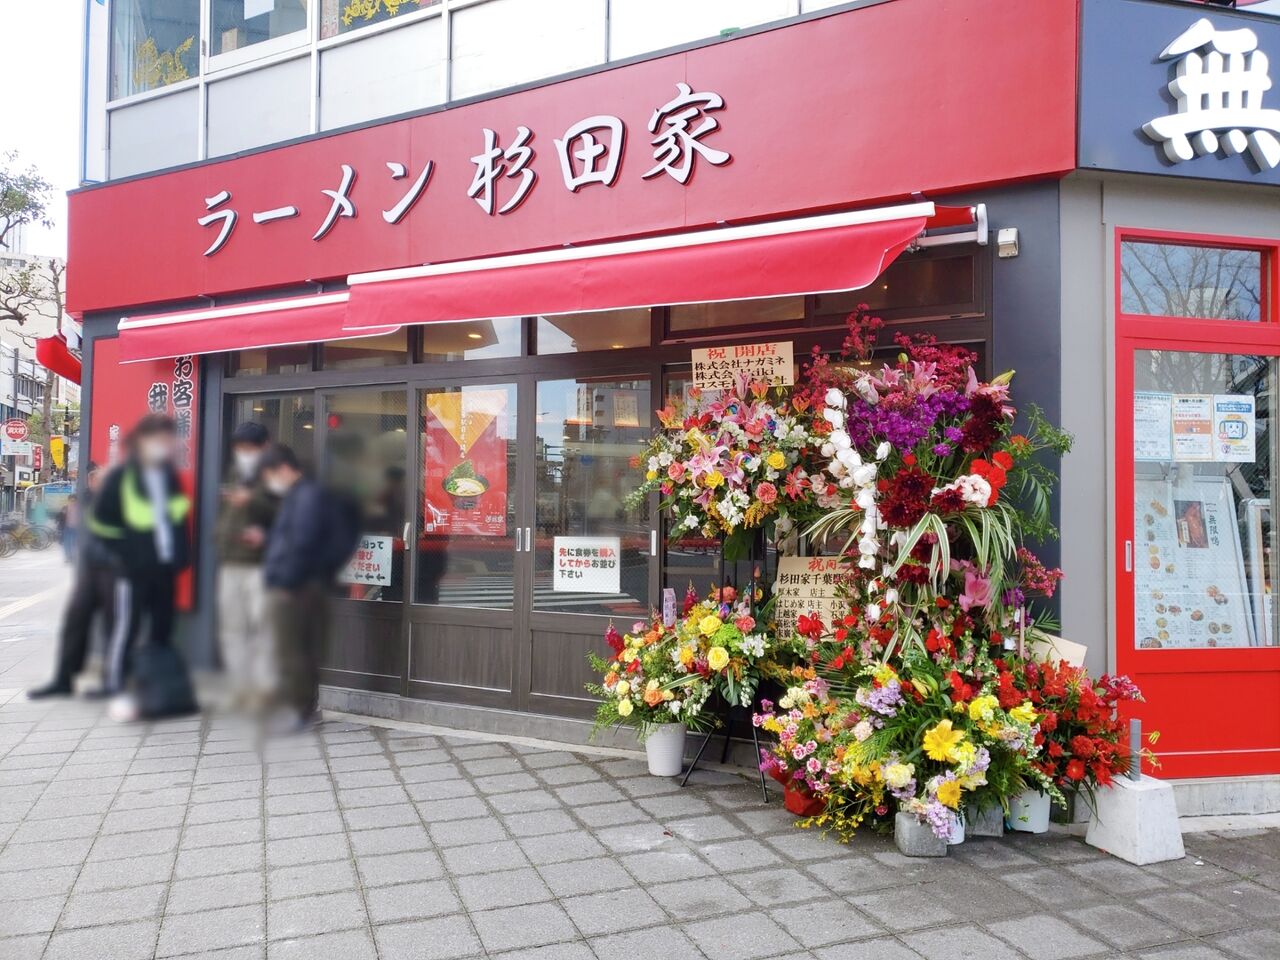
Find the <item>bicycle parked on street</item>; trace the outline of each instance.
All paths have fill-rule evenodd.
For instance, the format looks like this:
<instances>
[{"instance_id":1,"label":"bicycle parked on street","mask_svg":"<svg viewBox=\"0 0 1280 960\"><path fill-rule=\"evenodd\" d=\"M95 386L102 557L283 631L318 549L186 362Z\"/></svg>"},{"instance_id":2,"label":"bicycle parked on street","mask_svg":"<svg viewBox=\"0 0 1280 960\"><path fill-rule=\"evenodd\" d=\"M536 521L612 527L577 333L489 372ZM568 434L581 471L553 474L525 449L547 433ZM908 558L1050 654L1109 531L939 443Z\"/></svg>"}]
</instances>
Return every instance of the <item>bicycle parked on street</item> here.
<instances>
[{"instance_id":1,"label":"bicycle parked on street","mask_svg":"<svg viewBox=\"0 0 1280 960\"><path fill-rule=\"evenodd\" d=\"M20 516L11 516L0 521L0 557L8 556L20 548L42 551L52 545L56 538L55 532L52 527L32 524Z\"/></svg>"}]
</instances>

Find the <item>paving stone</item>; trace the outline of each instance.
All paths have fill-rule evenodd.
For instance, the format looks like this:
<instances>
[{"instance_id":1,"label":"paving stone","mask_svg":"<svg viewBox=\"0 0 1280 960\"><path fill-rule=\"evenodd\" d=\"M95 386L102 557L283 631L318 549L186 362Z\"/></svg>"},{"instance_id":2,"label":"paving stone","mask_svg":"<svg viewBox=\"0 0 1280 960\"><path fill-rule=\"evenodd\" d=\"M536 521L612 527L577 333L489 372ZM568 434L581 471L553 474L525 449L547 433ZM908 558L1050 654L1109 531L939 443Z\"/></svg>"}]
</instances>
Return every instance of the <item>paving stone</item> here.
<instances>
[{"instance_id":1,"label":"paving stone","mask_svg":"<svg viewBox=\"0 0 1280 960\"><path fill-rule=\"evenodd\" d=\"M579 935L564 908L554 903L541 903L479 912L470 915L486 951L492 953L519 948L540 946L574 939Z\"/></svg>"},{"instance_id":2,"label":"paving stone","mask_svg":"<svg viewBox=\"0 0 1280 960\"><path fill-rule=\"evenodd\" d=\"M728 876L727 879L757 904L768 906L811 900L830 895L828 890L798 870L790 867L747 872Z\"/></svg>"},{"instance_id":3,"label":"paving stone","mask_svg":"<svg viewBox=\"0 0 1280 960\"><path fill-rule=\"evenodd\" d=\"M579 930L590 937L612 934L647 926L661 924L669 920L667 915L648 891L630 889L591 894L563 899L560 903Z\"/></svg>"},{"instance_id":4,"label":"paving stone","mask_svg":"<svg viewBox=\"0 0 1280 960\"><path fill-rule=\"evenodd\" d=\"M699 845L699 852L719 871L729 873L747 869L755 869L782 864L781 858L769 847L753 839L745 838L722 843Z\"/></svg>"},{"instance_id":5,"label":"paving stone","mask_svg":"<svg viewBox=\"0 0 1280 960\"><path fill-rule=\"evenodd\" d=\"M435 879L444 875L444 868L438 854L432 851L416 852L382 855L357 858L357 868L364 884L370 887L406 882Z\"/></svg>"},{"instance_id":6,"label":"paving stone","mask_svg":"<svg viewBox=\"0 0 1280 960\"><path fill-rule=\"evenodd\" d=\"M17 901L70 893L80 871L76 865L65 866L0 873L0 904L12 905Z\"/></svg>"},{"instance_id":7,"label":"paving stone","mask_svg":"<svg viewBox=\"0 0 1280 960\"><path fill-rule=\"evenodd\" d=\"M443 850L441 854L448 871L455 875L463 875L481 873L514 868L529 865L529 860L514 840L499 841L454 847Z\"/></svg>"},{"instance_id":8,"label":"paving stone","mask_svg":"<svg viewBox=\"0 0 1280 960\"><path fill-rule=\"evenodd\" d=\"M727 817L719 814L695 817L673 821L666 824L666 829L674 835L691 841L704 842L720 841L744 836L744 831Z\"/></svg>"},{"instance_id":9,"label":"paving stone","mask_svg":"<svg viewBox=\"0 0 1280 960\"><path fill-rule=\"evenodd\" d=\"M74 928L148 919L158 916L166 894L166 886L159 884L152 884L111 891L76 895L67 900L60 922L61 928Z\"/></svg>"},{"instance_id":10,"label":"paving stone","mask_svg":"<svg viewBox=\"0 0 1280 960\"><path fill-rule=\"evenodd\" d=\"M371 921L375 924L434 917L459 912L463 908L449 881L441 879L369 889L364 892Z\"/></svg>"},{"instance_id":11,"label":"paving stone","mask_svg":"<svg viewBox=\"0 0 1280 960\"><path fill-rule=\"evenodd\" d=\"M920 955L896 940L887 938L878 938L820 948L814 953L820 960L920 960Z\"/></svg>"},{"instance_id":12,"label":"paving stone","mask_svg":"<svg viewBox=\"0 0 1280 960\"><path fill-rule=\"evenodd\" d=\"M179 851L174 868L174 877L187 878L262 869L263 847L262 843L245 843L216 847Z\"/></svg>"},{"instance_id":13,"label":"paving stone","mask_svg":"<svg viewBox=\"0 0 1280 960\"><path fill-rule=\"evenodd\" d=\"M354 889L357 885L357 876L349 860L324 863L289 866L271 870L267 877L267 894L272 899L281 899L332 892L347 889Z\"/></svg>"},{"instance_id":14,"label":"paving stone","mask_svg":"<svg viewBox=\"0 0 1280 960\"><path fill-rule=\"evenodd\" d=\"M939 902L933 890L934 885L916 885L849 896L848 900L859 909L882 925L891 932L898 933L944 923L953 923L960 919L955 912Z\"/></svg>"},{"instance_id":15,"label":"paving stone","mask_svg":"<svg viewBox=\"0 0 1280 960\"><path fill-rule=\"evenodd\" d=\"M65 840L26 844L9 844L0 854L0 872L32 870L80 863L86 858L95 842L93 837L84 837Z\"/></svg>"},{"instance_id":16,"label":"paving stone","mask_svg":"<svg viewBox=\"0 0 1280 960\"><path fill-rule=\"evenodd\" d=\"M490 816L492 811L479 796L468 796L452 799L430 800L417 803L417 808L424 822L431 825L452 820L459 820Z\"/></svg>"},{"instance_id":17,"label":"paving stone","mask_svg":"<svg viewBox=\"0 0 1280 960\"><path fill-rule=\"evenodd\" d=\"M1004 942L972 925L966 925L934 929L903 935L900 939L909 947L927 960L1020 960L1019 954Z\"/></svg>"},{"instance_id":18,"label":"paving stone","mask_svg":"<svg viewBox=\"0 0 1280 960\"><path fill-rule=\"evenodd\" d=\"M549 901L554 896L536 870L530 867L520 869L457 877L455 881L458 894L469 912Z\"/></svg>"},{"instance_id":19,"label":"paving stone","mask_svg":"<svg viewBox=\"0 0 1280 960\"><path fill-rule=\"evenodd\" d=\"M173 874L175 863L174 854L157 854L146 856L85 864L75 882L74 893L90 892L130 886L141 883L167 882Z\"/></svg>"},{"instance_id":20,"label":"paving stone","mask_svg":"<svg viewBox=\"0 0 1280 960\"><path fill-rule=\"evenodd\" d=\"M677 849L632 854L621 858L622 864L636 879L645 884L666 882L713 874L715 870L690 851Z\"/></svg>"},{"instance_id":21,"label":"paving stone","mask_svg":"<svg viewBox=\"0 0 1280 960\"><path fill-rule=\"evenodd\" d=\"M267 960L377 960L377 953L372 939L366 930L354 930L338 933L323 934L319 936L272 941L267 948ZM383 960L397 960L388 954Z\"/></svg>"},{"instance_id":22,"label":"paving stone","mask_svg":"<svg viewBox=\"0 0 1280 960\"><path fill-rule=\"evenodd\" d=\"M771 957L789 950L797 950L800 945L780 926L762 913L756 912L685 924L684 929L709 960L755 960L759 958Z\"/></svg>"},{"instance_id":23,"label":"paving stone","mask_svg":"<svg viewBox=\"0 0 1280 960\"><path fill-rule=\"evenodd\" d=\"M636 880L614 860L598 860L592 862L589 869L583 869L582 862L571 862L543 865L536 868L556 897L568 897L580 894L636 887Z\"/></svg>"},{"instance_id":24,"label":"paving stone","mask_svg":"<svg viewBox=\"0 0 1280 960\"><path fill-rule=\"evenodd\" d=\"M429 849L434 845L426 830L420 825L414 825L382 828L350 832L348 836L353 852L358 856Z\"/></svg>"},{"instance_id":25,"label":"paving stone","mask_svg":"<svg viewBox=\"0 0 1280 960\"><path fill-rule=\"evenodd\" d=\"M61 895L22 901L16 908L0 910L0 938L13 937L30 934L48 933L54 930L67 898ZM0 956L3 956L3 941L0 939Z\"/></svg>"},{"instance_id":26,"label":"paving stone","mask_svg":"<svg viewBox=\"0 0 1280 960\"><path fill-rule=\"evenodd\" d=\"M378 926L373 929L382 960L461 960L482 954L483 948L469 920L462 915Z\"/></svg>"},{"instance_id":27,"label":"paving stone","mask_svg":"<svg viewBox=\"0 0 1280 960\"><path fill-rule=\"evenodd\" d=\"M170 828L99 837L94 843L88 859L92 861L134 857L147 854L164 853L177 848L180 832L178 828Z\"/></svg>"},{"instance_id":28,"label":"paving stone","mask_svg":"<svg viewBox=\"0 0 1280 960\"><path fill-rule=\"evenodd\" d=\"M174 881L170 888L165 910L168 914L182 913L226 907L248 905L262 902L266 895L266 883L262 873L252 871Z\"/></svg>"},{"instance_id":29,"label":"paving stone","mask_svg":"<svg viewBox=\"0 0 1280 960\"><path fill-rule=\"evenodd\" d=\"M349 856L349 846L345 835L340 833L323 835L275 840L268 840L266 844L266 853L268 865L272 867L345 859Z\"/></svg>"},{"instance_id":30,"label":"paving stone","mask_svg":"<svg viewBox=\"0 0 1280 960\"><path fill-rule=\"evenodd\" d=\"M167 914L163 919L155 957L166 957L263 941L265 934L265 913L263 905L225 908L188 914Z\"/></svg>"},{"instance_id":31,"label":"paving stone","mask_svg":"<svg viewBox=\"0 0 1280 960\"><path fill-rule=\"evenodd\" d=\"M363 927L367 925L368 919L362 900L356 891L348 890L339 892L270 902L267 912L267 928L270 939L286 939Z\"/></svg>"},{"instance_id":32,"label":"paving stone","mask_svg":"<svg viewBox=\"0 0 1280 960\"><path fill-rule=\"evenodd\" d=\"M588 833L578 830L568 832L520 839L518 844L530 861L539 865L598 857L603 857L606 853L605 848Z\"/></svg>"},{"instance_id":33,"label":"paving stone","mask_svg":"<svg viewBox=\"0 0 1280 960\"><path fill-rule=\"evenodd\" d=\"M103 822L103 815L87 814L56 819L36 820L22 823L12 835L9 842L14 844L36 842L46 843L50 841L89 837L95 836Z\"/></svg>"},{"instance_id":34,"label":"paving stone","mask_svg":"<svg viewBox=\"0 0 1280 960\"><path fill-rule=\"evenodd\" d=\"M698 957L698 950L690 939L679 929L667 926L635 931L593 939L591 946L599 960L635 960L640 957L693 958Z\"/></svg>"},{"instance_id":35,"label":"paving stone","mask_svg":"<svg viewBox=\"0 0 1280 960\"><path fill-rule=\"evenodd\" d=\"M736 888L720 877L711 876L654 885L647 888L648 893L674 917L684 920L700 919L726 913L744 910L751 907L751 901Z\"/></svg>"},{"instance_id":36,"label":"paving stone","mask_svg":"<svg viewBox=\"0 0 1280 960\"><path fill-rule=\"evenodd\" d=\"M91 958L109 958L113 960L150 960L155 953L158 921L149 920L107 927L57 931L50 939L43 960L87 960Z\"/></svg>"},{"instance_id":37,"label":"paving stone","mask_svg":"<svg viewBox=\"0 0 1280 960\"><path fill-rule=\"evenodd\" d=\"M1190 890L1179 890L1174 892L1152 894L1141 899L1143 907L1171 924L1174 930L1181 930L1194 935L1203 935L1232 930L1249 924L1248 918L1224 905L1215 901L1205 899Z\"/></svg>"},{"instance_id":38,"label":"paving stone","mask_svg":"<svg viewBox=\"0 0 1280 960\"><path fill-rule=\"evenodd\" d=\"M523 813L519 813L504 817L502 822L510 834L518 838L539 836L578 829L578 825L566 811L557 809L550 809Z\"/></svg>"},{"instance_id":39,"label":"paving stone","mask_svg":"<svg viewBox=\"0 0 1280 960\"><path fill-rule=\"evenodd\" d=\"M421 818L417 810L408 804L360 808L341 811L348 829L354 831L399 826L421 825Z\"/></svg>"},{"instance_id":40,"label":"paving stone","mask_svg":"<svg viewBox=\"0 0 1280 960\"><path fill-rule=\"evenodd\" d=\"M1214 945L1246 960L1276 960L1280 955L1280 932L1270 928L1259 927L1254 929L1225 935L1214 939Z\"/></svg>"},{"instance_id":41,"label":"paving stone","mask_svg":"<svg viewBox=\"0 0 1280 960\"><path fill-rule=\"evenodd\" d=\"M986 923L987 929L1015 946L1033 960L1066 960L1098 953L1106 949L1104 944L1075 930L1071 925L1058 918L1041 913L1022 918Z\"/></svg>"},{"instance_id":42,"label":"paving stone","mask_svg":"<svg viewBox=\"0 0 1280 960\"><path fill-rule=\"evenodd\" d=\"M1161 920L1121 904L1106 904L1097 906L1065 911L1065 916L1086 930L1091 931L1099 938L1122 950L1131 950L1177 940L1182 937L1181 932ZM1279 949L1275 956L1280 957Z\"/></svg>"},{"instance_id":43,"label":"paving stone","mask_svg":"<svg viewBox=\"0 0 1280 960\"><path fill-rule=\"evenodd\" d=\"M181 849L191 849L232 844L250 843L261 841L263 834L262 821L254 819L188 825L181 835ZM340 823L336 829L341 829Z\"/></svg>"},{"instance_id":44,"label":"paving stone","mask_svg":"<svg viewBox=\"0 0 1280 960\"><path fill-rule=\"evenodd\" d=\"M1145 960L1229 960L1226 954L1215 948L1203 943L1183 943L1141 952L1138 956Z\"/></svg>"},{"instance_id":45,"label":"paving stone","mask_svg":"<svg viewBox=\"0 0 1280 960\"><path fill-rule=\"evenodd\" d=\"M480 843L494 843L510 839L500 820L491 816L482 818L449 821L431 824L428 830L431 839L438 848L454 847Z\"/></svg>"}]
</instances>

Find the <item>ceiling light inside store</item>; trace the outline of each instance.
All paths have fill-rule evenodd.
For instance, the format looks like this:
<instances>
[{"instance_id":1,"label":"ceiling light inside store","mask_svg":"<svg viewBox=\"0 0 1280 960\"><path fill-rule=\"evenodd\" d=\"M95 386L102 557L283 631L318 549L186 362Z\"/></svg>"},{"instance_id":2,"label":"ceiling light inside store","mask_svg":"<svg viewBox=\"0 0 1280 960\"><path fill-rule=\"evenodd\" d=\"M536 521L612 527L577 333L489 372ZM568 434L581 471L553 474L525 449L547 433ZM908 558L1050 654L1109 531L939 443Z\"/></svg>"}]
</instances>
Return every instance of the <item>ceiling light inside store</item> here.
<instances>
[{"instance_id":1,"label":"ceiling light inside store","mask_svg":"<svg viewBox=\"0 0 1280 960\"><path fill-rule=\"evenodd\" d=\"M467 338L474 340L478 340L482 339L482 334L476 332L472 332L467 334Z\"/></svg>"}]
</instances>

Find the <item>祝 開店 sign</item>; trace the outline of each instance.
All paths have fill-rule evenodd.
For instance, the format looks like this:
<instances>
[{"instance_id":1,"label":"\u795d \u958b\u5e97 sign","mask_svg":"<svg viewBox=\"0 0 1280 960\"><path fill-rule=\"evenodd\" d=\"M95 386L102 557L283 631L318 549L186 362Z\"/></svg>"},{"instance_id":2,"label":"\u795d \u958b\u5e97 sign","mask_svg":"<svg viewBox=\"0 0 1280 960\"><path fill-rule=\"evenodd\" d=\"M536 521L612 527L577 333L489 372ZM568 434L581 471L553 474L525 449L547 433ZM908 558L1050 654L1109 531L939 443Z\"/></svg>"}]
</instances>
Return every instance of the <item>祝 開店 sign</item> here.
<instances>
[{"instance_id":1,"label":"\u795d \u958b\u5e97 sign","mask_svg":"<svg viewBox=\"0 0 1280 960\"><path fill-rule=\"evenodd\" d=\"M695 385L705 390L730 390L742 377L748 382L761 381L773 386L786 386L794 384L794 368L793 345L791 341L752 343L692 350L692 366Z\"/></svg>"},{"instance_id":2,"label":"\u795d \u958b\u5e97 sign","mask_svg":"<svg viewBox=\"0 0 1280 960\"><path fill-rule=\"evenodd\" d=\"M837 587L849 571L849 566L841 557L784 557L779 559L774 589L774 618L781 635L791 631L801 615L819 615L827 626L848 613L848 602L837 595Z\"/></svg>"},{"instance_id":3,"label":"\u795d \u958b\u5e97 sign","mask_svg":"<svg viewBox=\"0 0 1280 960\"><path fill-rule=\"evenodd\" d=\"M620 589L620 539L616 537L555 537L553 544L553 592L598 593L617 594Z\"/></svg>"}]
</instances>

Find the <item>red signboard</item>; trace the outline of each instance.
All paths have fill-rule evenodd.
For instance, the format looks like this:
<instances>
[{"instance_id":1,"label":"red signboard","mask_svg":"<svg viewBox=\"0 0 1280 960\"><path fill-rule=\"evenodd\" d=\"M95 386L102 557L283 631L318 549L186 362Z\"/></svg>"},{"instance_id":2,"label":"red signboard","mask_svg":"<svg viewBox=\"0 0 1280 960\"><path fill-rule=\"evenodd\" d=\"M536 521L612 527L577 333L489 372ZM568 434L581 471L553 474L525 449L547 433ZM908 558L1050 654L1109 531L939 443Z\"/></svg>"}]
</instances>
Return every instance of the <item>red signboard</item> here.
<instances>
[{"instance_id":1,"label":"red signboard","mask_svg":"<svg viewBox=\"0 0 1280 960\"><path fill-rule=\"evenodd\" d=\"M29 433L28 426L25 420L15 418L4 421L3 428L5 438L17 442L25 441L28 437Z\"/></svg>"},{"instance_id":2,"label":"red signboard","mask_svg":"<svg viewBox=\"0 0 1280 960\"><path fill-rule=\"evenodd\" d=\"M125 458L125 442L128 432L140 417L149 412L167 413L177 421L179 436L179 474L185 489L194 502L197 484L199 407L196 387L196 359L188 357L124 364L119 364L119 344L117 339L99 339L94 342L92 389L90 412L90 460L99 467L113 466ZM189 571L179 581L179 601L181 609L190 609L193 597L192 577Z\"/></svg>"},{"instance_id":3,"label":"red signboard","mask_svg":"<svg viewBox=\"0 0 1280 960\"><path fill-rule=\"evenodd\" d=\"M70 196L69 308L77 313L348 276L355 273L836 209L1064 173L1075 166L1076 3L973 3L969 0L895 0L436 112L164 174L80 191ZM978 51L1000 49L998 77Z\"/></svg>"}]
</instances>

